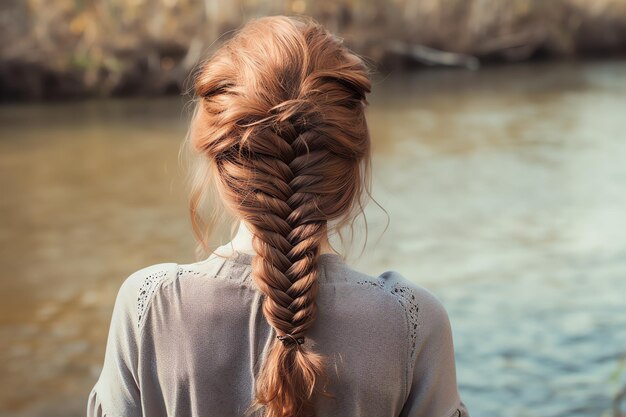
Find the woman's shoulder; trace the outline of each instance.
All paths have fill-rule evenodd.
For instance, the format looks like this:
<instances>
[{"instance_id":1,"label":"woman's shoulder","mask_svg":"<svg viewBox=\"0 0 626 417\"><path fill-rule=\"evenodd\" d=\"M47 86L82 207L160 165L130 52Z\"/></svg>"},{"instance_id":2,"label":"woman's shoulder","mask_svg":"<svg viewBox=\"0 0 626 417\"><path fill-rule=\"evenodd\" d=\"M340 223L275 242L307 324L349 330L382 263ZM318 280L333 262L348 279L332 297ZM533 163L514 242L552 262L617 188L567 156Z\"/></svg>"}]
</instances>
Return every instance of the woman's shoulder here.
<instances>
[{"instance_id":1,"label":"woman's shoulder","mask_svg":"<svg viewBox=\"0 0 626 417\"><path fill-rule=\"evenodd\" d=\"M127 311L133 310L136 326L141 329L153 302L165 289L174 284L189 286L197 284L195 278L201 278L205 282L219 283L225 280L204 280L205 277L221 277L220 272L225 262L225 258L211 256L206 259L188 263L172 262L164 262L152 264L138 268L128 275L121 285L118 294L118 302L126 306Z\"/></svg>"},{"instance_id":2,"label":"woman's shoulder","mask_svg":"<svg viewBox=\"0 0 626 417\"><path fill-rule=\"evenodd\" d=\"M429 316L448 315L442 302L434 292L418 283L417 281L396 270L388 270L376 275L372 275L358 271L350 267L348 267L348 282L362 286L376 289L380 292L394 297L411 309L415 308L415 314L419 308L425 313L428 312Z\"/></svg>"},{"instance_id":3,"label":"woman's shoulder","mask_svg":"<svg viewBox=\"0 0 626 417\"><path fill-rule=\"evenodd\" d=\"M435 293L397 270L388 270L376 275L371 275L351 269L348 281L360 286L367 288L382 297L391 297L402 306L406 320L407 330L410 342L410 355L413 360L420 348L419 344L429 339L434 333L447 330L450 326L449 317L443 303Z\"/></svg>"},{"instance_id":4,"label":"woman's shoulder","mask_svg":"<svg viewBox=\"0 0 626 417\"><path fill-rule=\"evenodd\" d=\"M127 276L121 285L120 291L129 296L135 295L139 298L139 296L148 292L159 284L165 281L176 277L179 269L179 264L174 262L165 262L147 265L136 269Z\"/></svg>"},{"instance_id":5,"label":"woman's shoulder","mask_svg":"<svg viewBox=\"0 0 626 417\"><path fill-rule=\"evenodd\" d=\"M120 287L118 293L116 303L123 307L133 319L137 327L141 328L145 315L154 294L163 283L175 279L179 270L179 264L174 262L164 262L147 265L134 270L125 278Z\"/></svg>"}]
</instances>

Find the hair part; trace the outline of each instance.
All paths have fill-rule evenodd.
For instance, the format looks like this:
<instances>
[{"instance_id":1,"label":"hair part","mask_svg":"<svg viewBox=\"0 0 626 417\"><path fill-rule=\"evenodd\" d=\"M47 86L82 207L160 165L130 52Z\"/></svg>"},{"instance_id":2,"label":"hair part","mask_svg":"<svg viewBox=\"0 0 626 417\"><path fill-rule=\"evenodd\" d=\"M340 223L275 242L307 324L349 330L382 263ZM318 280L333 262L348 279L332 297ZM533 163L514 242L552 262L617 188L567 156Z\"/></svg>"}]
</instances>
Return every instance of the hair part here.
<instances>
[{"instance_id":1,"label":"hair part","mask_svg":"<svg viewBox=\"0 0 626 417\"><path fill-rule=\"evenodd\" d=\"M314 351L310 338L304 337L316 320L320 245L331 230L338 230L363 211L365 193L370 196L371 143L364 111L371 86L368 68L362 58L343 45L343 41L308 16L272 16L252 19L223 44L199 69L195 77L194 90L198 100L189 135L190 145L199 157L200 167L195 173L189 207L195 236L206 251L210 226L218 219L202 220L202 207L209 188L214 188L233 216L246 222L252 233L255 252L251 269L254 282L264 295L263 310L265 318L283 341L276 339L257 377L255 397L248 411L265 407L264 417L315 416L314 403L317 394L332 395L320 387L326 377L324 357Z\"/></svg>"}]
</instances>

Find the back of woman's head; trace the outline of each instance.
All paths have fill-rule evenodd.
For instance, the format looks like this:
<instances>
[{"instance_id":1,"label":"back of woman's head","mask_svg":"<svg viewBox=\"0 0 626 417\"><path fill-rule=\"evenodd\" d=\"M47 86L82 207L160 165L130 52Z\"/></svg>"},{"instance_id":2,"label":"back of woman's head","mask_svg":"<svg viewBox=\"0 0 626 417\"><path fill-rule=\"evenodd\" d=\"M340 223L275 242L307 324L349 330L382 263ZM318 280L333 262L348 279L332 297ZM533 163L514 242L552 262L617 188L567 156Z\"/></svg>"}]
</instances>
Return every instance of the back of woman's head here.
<instances>
[{"instance_id":1,"label":"back of woman's head","mask_svg":"<svg viewBox=\"0 0 626 417\"><path fill-rule=\"evenodd\" d=\"M265 407L266 417L313 416L315 395L325 374L323 357L314 351L306 334L316 319L320 245L331 230L347 224L362 207L361 197L369 191L370 139L364 112L371 86L367 67L361 58L347 49L339 38L330 33L314 20L306 17L271 16L251 20L226 42L199 68L194 85L199 104L192 123L190 139L194 150L210 163L209 171L226 206L251 229L255 253L252 268L253 280L264 295L263 312L269 324L275 329L277 336L257 378L253 408ZM197 217L202 188L197 187L190 204L192 216Z\"/></svg>"}]
</instances>

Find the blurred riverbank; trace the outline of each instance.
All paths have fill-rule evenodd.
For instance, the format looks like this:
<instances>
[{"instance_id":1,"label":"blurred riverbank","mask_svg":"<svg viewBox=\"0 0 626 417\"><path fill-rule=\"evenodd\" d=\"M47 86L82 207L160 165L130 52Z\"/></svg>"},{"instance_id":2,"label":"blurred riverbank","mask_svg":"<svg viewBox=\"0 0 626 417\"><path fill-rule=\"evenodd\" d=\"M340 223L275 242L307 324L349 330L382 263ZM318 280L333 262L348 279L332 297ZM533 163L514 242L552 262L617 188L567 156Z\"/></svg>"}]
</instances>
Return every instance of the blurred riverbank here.
<instances>
[{"instance_id":1,"label":"blurred riverbank","mask_svg":"<svg viewBox=\"0 0 626 417\"><path fill-rule=\"evenodd\" d=\"M388 219L373 203L368 207L369 243L364 258L348 260L355 268L374 275L392 268L434 291L449 311L454 331L460 389L472 415L484 417L609 417L612 398L625 381L624 360L626 341L626 216L626 158L626 103L626 61L588 63L537 63L488 68L476 72L451 70L421 71L387 78L374 86L368 115L374 143L374 196L389 213L391 224L377 243ZM0 415L6 417L83 416L88 392L99 374L114 297L122 281L135 270L156 262L193 262L193 245L178 152L188 121L181 97L4 105L0 114L0 263L4 269L0 289Z\"/></svg>"},{"instance_id":2,"label":"blurred riverbank","mask_svg":"<svg viewBox=\"0 0 626 417\"><path fill-rule=\"evenodd\" d=\"M5 0L0 6L0 98L5 101L107 96L126 96L176 94L186 90L189 74L197 62L208 54L235 29L251 17L276 14L308 14L345 39L346 44L378 67L384 75L388 70L417 65L450 65L474 68L481 62L514 62L551 58L623 55L626 51L626 0L446 0L351 1L309 0L274 1L120 0L93 1L56 0Z\"/></svg>"}]
</instances>

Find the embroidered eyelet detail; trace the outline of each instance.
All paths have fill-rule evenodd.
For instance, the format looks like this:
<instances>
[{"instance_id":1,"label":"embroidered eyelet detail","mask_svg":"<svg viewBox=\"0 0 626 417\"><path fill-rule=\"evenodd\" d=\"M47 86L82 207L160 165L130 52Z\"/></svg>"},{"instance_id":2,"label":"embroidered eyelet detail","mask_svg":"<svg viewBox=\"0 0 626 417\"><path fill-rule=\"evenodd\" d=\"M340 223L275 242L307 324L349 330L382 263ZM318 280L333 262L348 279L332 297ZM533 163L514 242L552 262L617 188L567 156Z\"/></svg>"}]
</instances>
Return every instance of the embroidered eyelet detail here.
<instances>
[{"instance_id":1,"label":"embroidered eyelet detail","mask_svg":"<svg viewBox=\"0 0 626 417\"><path fill-rule=\"evenodd\" d=\"M145 313L152 295L161 281L166 277L167 273L164 269L160 271L157 271L150 274L145 277L140 288L137 303L138 327L141 328L142 323Z\"/></svg>"},{"instance_id":2,"label":"embroidered eyelet detail","mask_svg":"<svg viewBox=\"0 0 626 417\"><path fill-rule=\"evenodd\" d=\"M409 321L409 334L412 342L411 347L411 359L413 359L416 351L417 332L418 324L417 320L418 318L418 307L416 297L414 292L410 287L395 283L391 290L393 294L397 296L399 301L405 308Z\"/></svg>"},{"instance_id":3,"label":"embroidered eyelet detail","mask_svg":"<svg viewBox=\"0 0 626 417\"><path fill-rule=\"evenodd\" d=\"M385 288L384 282L379 279L379 280L374 281L370 280L363 280L357 281L357 283L363 285L367 285L380 288L383 289Z\"/></svg>"},{"instance_id":4,"label":"embroidered eyelet detail","mask_svg":"<svg viewBox=\"0 0 626 417\"><path fill-rule=\"evenodd\" d=\"M389 289L385 284L385 280L379 277L377 280L363 280L357 281L358 284L376 287L383 289L387 291L397 298L398 302L403 306L407 316L408 326L408 331L411 343L410 348L410 357L412 361L415 357L416 349L418 321L418 306L416 297L413 289L405 285L398 283L393 284Z\"/></svg>"},{"instance_id":5,"label":"embroidered eyelet detail","mask_svg":"<svg viewBox=\"0 0 626 417\"><path fill-rule=\"evenodd\" d=\"M184 268L180 265L177 270L177 278L181 278L184 275L188 276L191 275L198 275L202 272L201 271L191 268Z\"/></svg>"}]
</instances>

